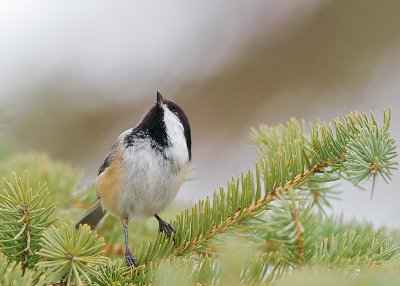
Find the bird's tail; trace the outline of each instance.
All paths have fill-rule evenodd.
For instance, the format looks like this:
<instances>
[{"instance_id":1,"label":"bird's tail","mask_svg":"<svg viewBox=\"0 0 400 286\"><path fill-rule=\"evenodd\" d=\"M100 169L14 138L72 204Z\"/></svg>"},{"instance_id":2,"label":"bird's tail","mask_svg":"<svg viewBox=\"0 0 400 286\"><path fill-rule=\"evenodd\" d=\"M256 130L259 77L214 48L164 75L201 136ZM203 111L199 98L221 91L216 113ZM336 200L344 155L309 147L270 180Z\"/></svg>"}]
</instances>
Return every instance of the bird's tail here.
<instances>
[{"instance_id":1,"label":"bird's tail","mask_svg":"<svg viewBox=\"0 0 400 286\"><path fill-rule=\"evenodd\" d=\"M90 209L76 222L75 227L78 228L80 224L81 225L85 224L89 225L91 229L94 229L100 222L105 215L106 214L103 210L100 201L90 207Z\"/></svg>"}]
</instances>

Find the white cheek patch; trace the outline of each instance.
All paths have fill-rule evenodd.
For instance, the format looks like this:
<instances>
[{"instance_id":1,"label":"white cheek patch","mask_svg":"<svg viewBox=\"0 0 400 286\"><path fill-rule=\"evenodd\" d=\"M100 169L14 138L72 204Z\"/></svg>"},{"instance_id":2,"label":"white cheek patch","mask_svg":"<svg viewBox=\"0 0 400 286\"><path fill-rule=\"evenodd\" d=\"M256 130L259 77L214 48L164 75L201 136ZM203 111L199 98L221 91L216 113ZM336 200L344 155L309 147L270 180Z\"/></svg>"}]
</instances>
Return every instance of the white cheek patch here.
<instances>
[{"instance_id":1,"label":"white cheek patch","mask_svg":"<svg viewBox=\"0 0 400 286\"><path fill-rule=\"evenodd\" d=\"M166 132L168 137L168 140L171 146L164 149L164 153L167 158L173 160L177 165L181 167L185 165L188 161L188 150L184 133L184 129L182 124L176 115L172 112L164 105L164 120L166 128Z\"/></svg>"}]
</instances>

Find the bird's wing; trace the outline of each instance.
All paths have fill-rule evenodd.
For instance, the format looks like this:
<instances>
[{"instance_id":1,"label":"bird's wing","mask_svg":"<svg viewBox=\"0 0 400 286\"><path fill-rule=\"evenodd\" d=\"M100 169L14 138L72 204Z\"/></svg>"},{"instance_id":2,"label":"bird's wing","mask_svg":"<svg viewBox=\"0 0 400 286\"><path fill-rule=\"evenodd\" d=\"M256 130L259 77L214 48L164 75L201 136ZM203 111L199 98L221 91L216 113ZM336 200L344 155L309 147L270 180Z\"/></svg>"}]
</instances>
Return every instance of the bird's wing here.
<instances>
[{"instance_id":1,"label":"bird's wing","mask_svg":"<svg viewBox=\"0 0 400 286\"><path fill-rule=\"evenodd\" d=\"M120 141L116 141L113 145L110 152L105 158L102 164L99 168L97 176L98 175L99 175L107 169L111 164L115 158L118 150L119 142Z\"/></svg>"}]
</instances>

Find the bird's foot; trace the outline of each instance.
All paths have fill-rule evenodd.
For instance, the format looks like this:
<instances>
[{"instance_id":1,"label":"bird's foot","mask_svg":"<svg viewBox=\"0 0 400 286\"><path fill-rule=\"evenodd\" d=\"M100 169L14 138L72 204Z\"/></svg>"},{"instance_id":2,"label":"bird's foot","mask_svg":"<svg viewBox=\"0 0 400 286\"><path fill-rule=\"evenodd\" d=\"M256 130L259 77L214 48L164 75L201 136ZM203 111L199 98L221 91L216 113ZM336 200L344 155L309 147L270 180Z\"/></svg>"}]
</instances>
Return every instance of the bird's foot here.
<instances>
[{"instance_id":1,"label":"bird's foot","mask_svg":"<svg viewBox=\"0 0 400 286\"><path fill-rule=\"evenodd\" d=\"M160 232L164 232L168 237L172 237L171 236L172 233L176 233L176 231L171 225L166 222L162 220L160 220L159 223L159 230Z\"/></svg>"},{"instance_id":2,"label":"bird's foot","mask_svg":"<svg viewBox=\"0 0 400 286\"><path fill-rule=\"evenodd\" d=\"M126 249L125 253L125 257L126 265L130 267L132 266L137 267L138 267L138 263L133 255L130 250L131 249Z\"/></svg>"}]
</instances>

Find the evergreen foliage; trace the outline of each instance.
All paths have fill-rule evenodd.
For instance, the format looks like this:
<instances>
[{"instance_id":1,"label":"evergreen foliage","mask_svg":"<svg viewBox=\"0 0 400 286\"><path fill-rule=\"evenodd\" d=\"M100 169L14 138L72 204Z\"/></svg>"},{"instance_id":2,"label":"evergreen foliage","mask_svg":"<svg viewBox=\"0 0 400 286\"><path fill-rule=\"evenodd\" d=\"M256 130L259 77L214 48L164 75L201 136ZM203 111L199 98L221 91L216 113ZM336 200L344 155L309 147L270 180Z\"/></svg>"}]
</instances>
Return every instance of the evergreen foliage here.
<instances>
[{"instance_id":1,"label":"evergreen foliage","mask_svg":"<svg viewBox=\"0 0 400 286\"><path fill-rule=\"evenodd\" d=\"M166 285L208 284L229 285L271 285L278 282L282 285L317 285L321 279L328 285L379 285L379 274L387 274L386 285L397 285L400 253L400 236L398 232L373 228L369 223L349 222L325 215L325 210L338 195L331 183L343 179L357 185L371 178L373 190L376 179L381 178L388 183L397 164L394 139L389 134L391 111L384 112L383 123L379 124L373 115L353 113L329 124L316 122L306 129L305 124L294 119L276 127L261 126L251 131L251 138L259 153L259 159L253 168L230 180L225 188L221 187L212 197L201 200L190 208L185 209L170 223L178 230L171 239L161 233L148 240L147 222L135 229L138 236L142 234L146 238L142 244L133 243L140 267L126 268L122 259L109 259L101 255L105 240L84 226L76 231L71 224L55 222L51 215L57 200L46 203L47 193L42 186L34 193L27 182L14 176L13 183L6 182L6 186L0 195L0 251L8 257L0 257L0 284L11 285L7 277L11 277L21 285L51 283L105 285L143 285L147 284ZM73 194L64 202L76 206L74 212L88 203L79 204L74 195L77 191L80 175L71 167L65 164L58 165L49 159L47 173L35 173L34 181L49 179L52 185L50 198L60 198L60 192ZM122 235L108 229L107 242L108 253L118 254L121 250L118 245L119 238L111 237L110 233ZM66 182L62 188L63 176L53 176L64 168ZM60 222L70 220L67 214ZM34 167L37 157L30 161ZM0 165L7 169L7 162ZM12 171L15 165L8 163ZM8 162L19 162L11 158ZM65 210L65 204L58 205ZM38 163L36 168L44 168ZM111 224L109 219L105 227Z\"/></svg>"},{"instance_id":2,"label":"evergreen foliage","mask_svg":"<svg viewBox=\"0 0 400 286\"><path fill-rule=\"evenodd\" d=\"M0 194L0 249L11 261L21 262L23 272L27 268L33 268L39 260L37 253L40 247L39 242L43 232L52 224L53 220L48 219L54 210L54 205L45 206L48 194L47 190L44 185L38 187L36 191L31 188L26 178L22 179L17 177L14 173L13 184L4 179L5 184L5 188Z\"/></svg>"},{"instance_id":3,"label":"evergreen foliage","mask_svg":"<svg viewBox=\"0 0 400 286\"><path fill-rule=\"evenodd\" d=\"M15 174L22 175L26 173L29 178L30 186L36 186L45 182L47 187L50 191L48 195L47 205L56 205L53 215L55 217L63 217L65 221L77 219L75 218L81 214L83 207L89 207L91 203L96 197L95 192L87 192L82 183L82 175L80 169L72 166L68 163L58 160L52 160L47 154L39 153L22 153L11 157L0 163L0 177L4 177L9 181L13 180Z\"/></svg>"},{"instance_id":4,"label":"evergreen foliage","mask_svg":"<svg viewBox=\"0 0 400 286\"><path fill-rule=\"evenodd\" d=\"M87 225L81 226L76 230L74 224L64 224L59 227L53 226L44 232L41 245L41 249L37 254L46 260L38 263L38 270L48 274L47 280L51 282L54 281L66 280L66 285L74 284L81 285L84 280L91 282L90 276L96 276L93 265L103 265L107 259L100 255L104 246L104 238L97 239L96 233L92 232Z\"/></svg>"},{"instance_id":5,"label":"evergreen foliage","mask_svg":"<svg viewBox=\"0 0 400 286\"><path fill-rule=\"evenodd\" d=\"M129 271L130 269L125 264L125 260L121 259L116 259L112 261L107 259L107 263L102 267L99 267L96 274L92 276L92 280L95 285L104 286L118 286L129 285L130 281Z\"/></svg>"},{"instance_id":6,"label":"evergreen foliage","mask_svg":"<svg viewBox=\"0 0 400 286\"><path fill-rule=\"evenodd\" d=\"M25 270L24 274L20 264L16 264L16 262L10 262L4 255L0 254L0 285L5 286L28 286L32 285L33 281L33 275L29 270Z\"/></svg>"}]
</instances>

